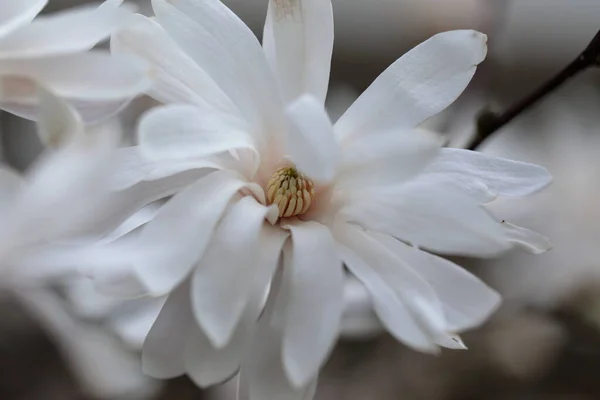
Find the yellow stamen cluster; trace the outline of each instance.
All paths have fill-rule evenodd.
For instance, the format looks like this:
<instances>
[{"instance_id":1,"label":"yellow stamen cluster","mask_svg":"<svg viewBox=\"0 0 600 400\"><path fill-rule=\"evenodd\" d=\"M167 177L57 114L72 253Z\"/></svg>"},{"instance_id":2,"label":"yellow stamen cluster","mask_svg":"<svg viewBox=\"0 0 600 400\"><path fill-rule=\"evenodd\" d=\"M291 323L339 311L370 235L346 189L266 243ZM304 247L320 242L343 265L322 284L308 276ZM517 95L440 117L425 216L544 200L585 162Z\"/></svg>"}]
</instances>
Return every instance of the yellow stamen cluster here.
<instances>
[{"instance_id":1,"label":"yellow stamen cluster","mask_svg":"<svg viewBox=\"0 0 600 400\"><path fill-rule=\"evenodd\" d=\"M293 167L288 166L277 169L270 179L267 185L267 198L268 204L276 204L279 209L279 217L290 217L300 215L306 212L310 206L314 196L314 183Z\"/></svg>"}]
</instances>

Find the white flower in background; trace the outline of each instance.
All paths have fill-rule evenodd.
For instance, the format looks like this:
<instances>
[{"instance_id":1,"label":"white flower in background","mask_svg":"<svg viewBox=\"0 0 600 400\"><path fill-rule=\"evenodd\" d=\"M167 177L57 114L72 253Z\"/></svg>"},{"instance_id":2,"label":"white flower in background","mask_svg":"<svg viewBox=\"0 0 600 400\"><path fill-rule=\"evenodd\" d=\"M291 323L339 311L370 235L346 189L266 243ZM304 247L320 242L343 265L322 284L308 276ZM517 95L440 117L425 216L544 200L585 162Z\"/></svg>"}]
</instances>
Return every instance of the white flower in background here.
<instances>
[{"instance_id":1,"label":"white flower in background","mask_svg":"<svg viewBox=\"0 0 600 400\"><path fill-rule=\"evenodd\" d=\"M89 50L125 23L131 15L127 8L119 7L123 0L109 0L98 6L87 5L35 18L49 0L0 0L0 109L31 119L37 118L37 81L76 107L86 121L95 121L113 114L149 85L149 70L141 61L130 57L115 57L103 51Z\"/></svg>"},{"instance_id":2,"label":"white flower in background","mask_svg":"<svg viewBox=\"0 0 600 400\"><path fill-rule=\"evenodd\" d=\"M407 53L387 69L332 127L324 109L333 41L331 2L316 0L270 0L262 47L245 24L218 0L154 0L155 21L142 17L130 28L112 38L112 50L132 53L147 59L157 71L157 80L149 95L169 105L150 111L139 125L139 147L130 149L126 174L131 183L210 167L218 171L208 172L176 194L140 232L138 252L131 271L151 295L170 294L144 345L143 364L148 374L165 379L187 373L202 387L230 378L241 366L240 381L242 393L252 399L310 399L318 373L338 335L346 268L368 288L377 314L392 336L421 351L436 351L438 346L463 347L455 333L477 326L485 320L499 303L499 295L460 267L431 253L492 256L518 245L538 253L547 249L548 241L530 231L497 221L481 206L498 196L519 197L538 191L552 180L544 168L463 150L441 149L438 139L413 128L450 105L466 87L486 53L486 36L470 30L439 34ZM273 279L281 256L283 269ZM261 307L270 284L270 299Z\"/></svg>"},{"instance_id":3,"label":"white flower in background","mask_svg":"<svg viewBox=\"0 0 600 400\"><path fill-rule=\"evenodd\" d=\"M44 258L40 254L48 254L47 262L52 263L51 257L53 244L63 243L95 227L93 222L104 209L111 193L110 158L118 140L115 133L99 128L95 131L84 132L80 117L66 104L41 87L37 90L40 98L40 115L38 126L40 137L50 146L23 176L5 166L0 167L0 274L4 285L27 275L27 263L35 258Z\"/></svg>"}]
</instances>

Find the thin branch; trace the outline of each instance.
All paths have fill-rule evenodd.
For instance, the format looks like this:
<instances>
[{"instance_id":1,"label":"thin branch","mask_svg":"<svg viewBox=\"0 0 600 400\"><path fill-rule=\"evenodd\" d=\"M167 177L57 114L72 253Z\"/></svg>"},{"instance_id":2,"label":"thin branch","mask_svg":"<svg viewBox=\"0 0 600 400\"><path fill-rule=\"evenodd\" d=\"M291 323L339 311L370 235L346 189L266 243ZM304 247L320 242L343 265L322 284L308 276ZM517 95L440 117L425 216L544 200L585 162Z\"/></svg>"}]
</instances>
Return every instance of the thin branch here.
<instances>
[{"instance_id":1,"label":"thin branch","mask_svg":"<svg viewBox=\"0 0 600 400\"><path fill-rule=\"evenodd\" d=\"M488 110L482 111L477 117L476 133L468 147L471 150L475 150L488 138L497 131L521 114L526 111L566 82L580 73L591 67L600 67L600 30L583 52L563 70L532 93L503 112L498 114Z\"/></svg>"}]
</instances>

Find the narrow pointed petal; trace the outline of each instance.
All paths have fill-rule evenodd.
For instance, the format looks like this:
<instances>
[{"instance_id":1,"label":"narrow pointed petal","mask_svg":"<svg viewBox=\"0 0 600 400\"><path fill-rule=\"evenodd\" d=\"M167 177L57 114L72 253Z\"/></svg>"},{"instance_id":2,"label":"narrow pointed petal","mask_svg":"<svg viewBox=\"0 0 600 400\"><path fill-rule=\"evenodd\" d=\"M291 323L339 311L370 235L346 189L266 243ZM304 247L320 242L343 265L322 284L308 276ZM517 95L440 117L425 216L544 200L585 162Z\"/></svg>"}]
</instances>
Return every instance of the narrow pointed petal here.
<instances>
[{"instance_id":1,"label":"narrow pointed petal","mask_svg":"<svg viewBox=\"0 0 600 400\"><path fill-rule=\"evenodd\" d=\"M49 0L21 0L17 1L11 0L0 0L0 39L19 27L30 23L45 6Z\"/></svg>"},{"instance_id":2,"label":"narrow pointed petal","mask_svg":"<svg viewBox=\"0 0 600 400\"><path fill-rule=\"evenodd\" d=\"M459 332L479 326L497 309L501 301L500 295L475 276L452 262L409 246L388 235L373 234L387 249L391 251L408 265L433 288L443 307L449 331Z\"/></svg>"},{"instance_id":3,"label":"narrow pointed petal","mask_svg":"<svg viewBox=\"0 0 600 400\"><path fill-rule=\"evenodd\" d=\"M185 347L194 321L189 298L189 284L185 283L179 287L170 294L146 338L142 352L142 367L145 374L161 379L167 379L179 376L186 372L184 358Z\"/></svg>"},{"instance_id":4,"label":"narrow pointed petal","mask_svg":"<svg viewBox=\"0 0 600 400\"><path fill-rule=\"evenodd\" d=\"M505 228L505 232L509 241L527 252L534 254L540 254L545 252L552 248L552 244L549 239L537 233L522 227L514 225L503 220L502 226Z\"/></svg>"},{"instance_id":5,"label":"narrow pointed petal","mask_svg":"<svg viewBox=\"0 0 600 400\"><path fill-rule=\"evenodd\" d=\"M290 129L286 133L286 147L295 165L305 174L315 181L322 183L328 183L333 179L337 166L339 150L333 132L330 120L323 106L316 98L306 95L298 99L287 108L287 113L290 125Z\"/></svg>"},{"instance_id":6,"label":"narrow pointed petal","mask_svg":"<svg viewBox=\"0 0 600 400\"><path fill-rule=\"evenodd\" d=\"M346 140L356 135L368 134L371 132L395 129L412 128L448 107L464 90L473 76L479 63L483 61L487 52L487 35L471 30L457 30L438 34L409 51L381 74L336 123L336 133L341 140Z\"/></svg>"},{"instance_id":7,"label":"narrow pointed petal","mask_svg":"<svg viewBox=\"0 0 600 400\"><path fill-rule=\"evenodd\" d=\"M339 334L341 316L343 305L344 276L342 262L337 253L335 242L328 227L312 222L301 222L287 226L292 235L291 246L285 249L285 267L291 271L291 280L290 295L286 312L286 324L283 345L283 363L290 382L297 388L305 387L316 376L326 360Z\"/></svg>"},{"instance_id":8,"label":"narrow pointed petal","mask_svg":"<svg viewBox=\"0 0 600 400\"><path fill-rule=\"evenodd\" d=\"M523 197L537 192L551 183L552 177L546 169L540 166L496 157L477 152L460 149L453 149L445 148L440 151L439 155L428 167L425 172L438 178L440 182L445 181L459 187L463 192L468 194L482 202L490 201L499 196L504 197Z\"/></svg>"},{"instance_id":9,"label":"narrow pointed petal","mask_svg":"<svg viewBox=\"0 0 600 400\"><path fill-rule=\"evenodd\" d=\"M283 96L286 101L291 101L303 94L309 94L315 97L323 105L328 87L334 35L332 6L330 0L270 0L263 42L263 46L272 69L277 76Z\"/></svg>"}]
</instances>

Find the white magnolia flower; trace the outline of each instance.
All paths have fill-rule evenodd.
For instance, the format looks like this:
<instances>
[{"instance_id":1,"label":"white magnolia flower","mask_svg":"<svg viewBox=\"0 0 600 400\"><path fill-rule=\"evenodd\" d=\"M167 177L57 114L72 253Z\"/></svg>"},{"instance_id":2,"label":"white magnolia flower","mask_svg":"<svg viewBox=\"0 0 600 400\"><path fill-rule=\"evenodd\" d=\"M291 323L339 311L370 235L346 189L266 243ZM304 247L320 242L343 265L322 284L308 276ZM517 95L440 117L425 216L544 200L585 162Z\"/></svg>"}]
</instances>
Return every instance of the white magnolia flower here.
<instances>
[{"instance_id":1,"label":"white magnolia flower","mask_svg":"<svg viewBox=\"0 0 600 400\"><path fill-rule=\"evenodd\" d=\"M262 47L245 24L218 0L152 0L156 21L140 17L137 24L113 37L112 49L145 57L158 72L151 96L169 105L150 111L139 125L139 147L128 149L130 159L123 174L122 185L197 171L198 179L176 194L141 231L138 252L130 272L144 285L147 294L169 296L145 343L143 361L146 372L161 379L187 373L202 387L230 378L241 367L240 386L250 399L311 398L317 374L338 336L346 266L370 291L375 311L388 331L405 344L423 351L435 351L439 345L456 348L464 346L454 334L481 324L498 305L499 296L473 275L433 253L491 256L520 244L538 253L547 249L547 240L525 229L497 221L481 206L498 196L519 197L541 190L552 179L544 168L463 150L441 149L437 138L413 128L448 106L463 91L486 54L486 35L472 31L455 31L437 35L407 53L386 70L332 127L324 109L333 41L331 2L320 0L270 0ZM271 286L269 300L263 309L264 293Z\"/></svg>"},{"instance_id":2,"label":"white magnolia flower","mask_svg":"<svg viewBox=\"0 0 600 400\"><path fill-rule=\"evenodd\" d=\"M126 22L131 15L127 8L119 7L123 0L108 0L98 7L87 5L61 12L35 18L49 0L0 0L0 108L30 119L35 119L37 115L37 97L36 82L40 82L59 96L68 99L78 110L86 120L93 121L103 118L119 110L133 97L148 87L149 79L147 66L132 57L116 57L101 51L87 51Z\"/></svg>"}]
</instances>

